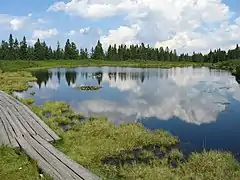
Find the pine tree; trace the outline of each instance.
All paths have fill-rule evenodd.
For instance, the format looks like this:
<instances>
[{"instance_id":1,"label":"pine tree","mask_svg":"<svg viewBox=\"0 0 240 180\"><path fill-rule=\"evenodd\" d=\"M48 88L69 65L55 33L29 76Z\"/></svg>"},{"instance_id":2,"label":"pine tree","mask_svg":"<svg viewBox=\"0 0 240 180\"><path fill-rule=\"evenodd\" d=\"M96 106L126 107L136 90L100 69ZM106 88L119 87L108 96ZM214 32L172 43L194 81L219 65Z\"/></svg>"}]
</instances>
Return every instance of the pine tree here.
<instances>
[{"instance_id":1,"label":"pine tree","mask_svg":"<svg viewBox=\"0 0 240 180\"><path fill-rule=\"evenodd\" d=\"M27 47L26 37L24 36L22 41L20 43L20 52L19 50L20 59L23 60L27 59L27 51L28 45Z\"/></svg>"},{"instance_id":2,"label":"pine tree","mask_svg":"<svg viewBox=\"0 0 240 180\"><path fill-rule=\"evenodd\" d=\"M101 42L98 40L97 45L96 45L94 50L93 53L92 58L98 60L104 60L105 57Z\"/></svg>"},{"instance_id":3,"label":"pine tree","mask_svg":"<svg viewBox=\"0 0 240 180\"><path fill-rule=\"evenodd\" d=\"M34 56L36 60L44 60L45 58L46 52L45 54L46 50L46 45L44 41L42 44L38 38L36 42L34 45Z\"/></svg>"},{"instance_id":4,"label":"pine tree","mask_svg":"<svg viewBox=\"0 0 240 180\"><path fill-rule=\"evenodd\" d=\"M20 49L19 44L17 38L15 38L13 48L14 54L13 55L15 60L20 58L20 54L18 53L20 53Z\"/></svg>"},{"instance_id":5,"label":"pine tree","mask_svg":"<svg viewBox=\"0 0 240 180\"><path fill-rule=\"evenodd\" d=\"M14 40L12 34L9 35L9 39L8 46L9 44L8 49L9 49L7 55L7 57L5 57L9 60L14 60L14 47L13 49L14 44Z\"/></svg>"},{"instance_id":6,"label":"pine tree","mask_svg":"<svg viewBox=\"0 0 240 180\"><path fill-rule=\"evenodd\" d=\"M79 55L79 52L75 43L73 41L71 44L71 52L70 59L76 59L74 60L78 59Z\"/></svg>"},{"instance_id":7,"label":"pine tree","mask_svg":"<svg viewBox=\"0 0 240 180\"><path fill-rule=\"evenodd\" d=\"M3 60L7 60L8 50L9 52L8 43L6 41L2 41L1 46L1 59Z\"/></svg>"},{"instance_id":8,"label":"pine tree","mask_svg":"<svg viewBox=\"0 0 240 180\"><path fill-rule=\"evenodd\" d=\"M55 55L55 58L58 60L62 59L63 57L60 46L60 42L58 40L57 45L57 47Z\"/></svg>"},{"instance_id":9,"label":"pine tree","mask_svg":"<svg viewBox=\"0 0 240 180\"><path fill-rule=\"evenodd\" d=\"M67 39L64 50L64 59L71 59L71 52L72 54L71 49L71 44L69 39Z\"/></svg>"}]
</instances>

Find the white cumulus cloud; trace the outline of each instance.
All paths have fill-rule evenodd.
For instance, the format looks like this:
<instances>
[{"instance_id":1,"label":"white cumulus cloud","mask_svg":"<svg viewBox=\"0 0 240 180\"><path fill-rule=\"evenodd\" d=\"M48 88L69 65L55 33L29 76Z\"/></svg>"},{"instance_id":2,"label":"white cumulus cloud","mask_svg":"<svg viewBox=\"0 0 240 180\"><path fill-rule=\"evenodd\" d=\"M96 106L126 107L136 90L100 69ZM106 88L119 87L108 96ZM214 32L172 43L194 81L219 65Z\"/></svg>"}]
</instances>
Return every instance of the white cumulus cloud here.
<instances>
[{"instance_id":1,"label":"white cumulus cloud","mask_svg":"<svg viewBox=\"0 0 240 180\"><path fill-rule=\"evenodd\" d=\"M227 5L220 0L145 0L74 0L70 0L67 2L56 2L47 10L56 12L60 11L85 18L97 19L119 15L123 16L122 25L115 29L111 29L106 35L102 35L101 38L104 44L120 43L127 44L131 42L135 43L142 42L148 43L156 47L163 46L168 46L172 49L176 49L181 52L204 51L214 48L228 48L240 41L240 22L239 18L232 21L234 12L232 12ZM136 27L138 28L136 32Z\"/></svg>"},{"instance_id":2,"label":"white cumulus cloud","mask_svg":"<svg viewBox=\"0 0 240 180\"><path fill-rule=\"evenodd\" d=\"M90 31L90 27L85 27L87 28L82 28L79 30L80 34L88 34Z\"/></svg>"},{"instance_id":3,"label":"white cumulus cloud","mask_svg":"<svg viewBox=\"0 0 240 180\"><path fill-rule=\"evenodd\" d=\"M33 33L32 38L35 39L39 38L40 39L44 39L49 38L58 34L58 32L56 28L52 28L54 29L42 29L34 30Z\"/></svg>"},{"instance_id":4,"label":"white cumulus cloud","mask_svg":"<svg viewBox=\"0 0 240 180\"><path fill-rule=\"evenodd\" d=\"M0 25L5 25L9 28L14 31L16 31L24 27L25 24L27 24L27 20L31 17L29 15L27 16L14 16L7 14L0 14Z\"/></svg>"}]
</instances>

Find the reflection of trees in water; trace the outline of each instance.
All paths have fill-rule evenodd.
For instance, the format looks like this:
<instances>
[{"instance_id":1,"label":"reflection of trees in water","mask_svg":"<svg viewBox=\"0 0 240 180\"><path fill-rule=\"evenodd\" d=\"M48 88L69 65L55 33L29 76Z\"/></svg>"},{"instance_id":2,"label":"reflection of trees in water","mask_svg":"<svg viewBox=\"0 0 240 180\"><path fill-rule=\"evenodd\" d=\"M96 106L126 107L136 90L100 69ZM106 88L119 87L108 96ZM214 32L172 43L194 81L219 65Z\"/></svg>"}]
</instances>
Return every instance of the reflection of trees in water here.
<instances>
[{"instance_id":1,"label":"reflection of trees in water","mask_svg":"<svg viewBox=\"0 0 240 180\"><path fill-rule=\"evenodd\" d=\"M76 83L77 76L77 72L75 71L66 71L65 76L65 78L67 82L67 83L69 87L71 83L74 84Z\"/></svg>"},{"instance_id":2,"label":"reflection of trees in water","mask_svg":"<svg viewBox=\"0 0 240 180\"><path fill-rule=\"evenodd\" d=\"M57 73L58 82L60 85L61 79L61 74L59 70Z\"/></svg>"},{"instance_id":3,"label":"reflection of trees in water","mask_svg":"<svg viewBox=\"0 0 240 180\"><path fill-rule=\"evenodd\" d=\"M99 72L94 73L94 77L97 79L98 85L100 85L102 81L103 75L103 73L99 71Z\"/></svg>"},{"instance_id":4,"label":"reflection of trees in water","mask_svg":"<svg viewBox=\"0 0 240 180\"><path fill-rule=\"evenodd\" d=\"M149 76L149 72L108 72L108 76L109 80L114 80L116 82L118 77L118 80L123 81L125 81L129 79L132 80L139 80L143 83L146 78L149 79L150 75ZM98 72L94 72L90 73L86 72L81 72L80 75L81 78L86 80L91 79L96 79L99 85L102 83L103 76L103 72L99 71Z\"/></svg>"},{"instance_id":5,"label":"reflection of trees in water","mask_svg":"<svg viewBox=\"0 0 240 180\"><path fill-rule=\"evenodd\" d=\"M37 79L36 83L37 83L40 90L42 83L46 84L45 85L46 87L46 85L50 78L51 80L52 76L52 72L46 71L41 71L37 72L33 72L33 77L34 75Z\"/></svg>"},{"instance_id":6,"label":"reflection of trees in water","mask_svg":"<svg viewBox=\"0 0 240 180\"><path fill-rule=\"evenodd\" d=\"M115 82L116 82L117 74L116 72L109 72L108 74L109 80L112 80L113 77Z\"/></svg>"}]
</instances>

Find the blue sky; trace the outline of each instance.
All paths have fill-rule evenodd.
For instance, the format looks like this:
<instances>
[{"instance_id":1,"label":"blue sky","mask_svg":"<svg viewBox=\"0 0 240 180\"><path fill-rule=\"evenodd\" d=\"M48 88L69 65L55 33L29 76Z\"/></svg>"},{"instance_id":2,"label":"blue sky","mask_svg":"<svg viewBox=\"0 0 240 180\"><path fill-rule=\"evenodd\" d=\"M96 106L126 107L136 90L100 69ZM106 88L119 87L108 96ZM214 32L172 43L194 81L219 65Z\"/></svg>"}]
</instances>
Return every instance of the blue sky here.
<instances>
[{"instance_id":1,"label":"blue sky","mask_svg":"<svg viewBox=\"0 0 240 180\"><path fill-rule=\"evenodd\" d=\"M181 0L150 0L144 0L136 2L125 0L93 0L89 1L85 0L20 0L1 0L0 9L0 39L8 39L9 32L20 39L25 35L30 43L34 43L37 38L47 41L48 44L55 46L58 39L63 46L67 38L69 38L77 43L78 47L90 47L95 44L99 38L104 46L115 43L120 44L134 44L144 42L156 47L167 46L171 49L175 49L186 52L199 51L206 51L212 48L228 48L234 46L236 42L240 41L240 35L236 34L240 31L240 1L234 0L193 0L186 4Z\"/></svg>"}]
</instances>

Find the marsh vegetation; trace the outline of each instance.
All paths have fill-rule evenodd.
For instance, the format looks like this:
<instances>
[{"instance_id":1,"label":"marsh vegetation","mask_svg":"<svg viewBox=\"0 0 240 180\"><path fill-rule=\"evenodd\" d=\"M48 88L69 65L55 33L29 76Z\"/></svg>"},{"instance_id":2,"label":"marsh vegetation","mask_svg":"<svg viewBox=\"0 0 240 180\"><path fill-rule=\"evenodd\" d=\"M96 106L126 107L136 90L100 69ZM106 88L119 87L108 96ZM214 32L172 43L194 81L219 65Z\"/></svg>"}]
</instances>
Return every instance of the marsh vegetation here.
<instances>
[{"instance_id":1,"label":"marsh vegetation","mask_svg":"<svg viewBox=\"0 0 240 180\"><path fill-rule=\"evenodd\" d=\"M94 91L98 90L102 88L102 86L98 86L88 85L81 85L83 86L78 86L74 88L84 91Z\"/></svg>"},{"instance_id":2,"label":"marsh vegetation","mask_svg":"<svg viewBox=\"0 0 240 180\"><path fill-rule=\"evenodd\" d=\"M92 117L87 121L75 121L74 125L69 124L77 119L82 119L82 116L73 112L69 106L61 102L48 102L41 106L31 105L30 107L52 128L60 135L62 139L54 145L79 163L99 175L104 179L168 179L210 179L215 180L225 177L228 179L238 179L240 175L240 165L234 158L231 153L217 151L213 151L198 153L192 153L189 157L184 156L178 148L179 140L178 138L163 130L151 131L147 130L140 124L136 123L132 123L116 125L111 122L107 118L101 117L96 118ZM64 123L69 125L67 131L63 130L60 125Z\"/></svg>"},{"instance_id":3,"label":"marsh vegetation","mask_svg":"<svg viewBox=\"0 0 240 180\"><path fill-rule=\"evenodd\" d=\"M35 105L33 98L24 98L20 100L27 105L47 123L62 139L54 144L58 148L80 164L94 172L104 179L144 179L148 180L163 179L203 179L216 180L224 178L234 180L240 178L240 167L239 163L230 152L212 151L193 152L186 156L179 148L180 139L177 137L162 129L152 131L147 129L141 123L125 123L115 124L106 117L91 117L85 118L82 114L74 112L70 105L63 102L55 101L50 101L46 102L42 105ZM45 85L50 75L45 76L45 73L33 73L35 77L28 72L22 70L32 71L43 69L67 67L90 66L142 67L160 67L164 68L194 66L192 67L203 66L222 69L230 71L235 75L240 74L239 63L237 55L239 51L238 46L227 53L221 50L210 52L206 55L199 53L190 56L186 54L176 55L175 51L164 50L163 48L157 49L145 47L143 43L141 46L131 46L130 50L122 46L117 47L123 51L115 51L116 47L110 47L107 54L102 53L100 41L96 47L92 57L88 56L87 51L81 51L82 54L70 54L69 58L64 55L65 52L58 46L58 51L51 52L49 48L45 53L41 52L33 57L33 46L26 50L23 46L21 50L28 52L26 56L22 57L23 53L19 52L20 57L13 57L8 53L3 53L11 56L4 56L0 54L0 58L5 60L0 62L0 89L10 94L15 91L22 91L26 90L30 87L28 82L36 81L41 86L42 81L37 81L44 76ZM22 151L16 151L6 147L0 147L0 179L39 179L39 172L35 162L32 162ZM102 86L87 86L85 87L78 87L82 90L98 90ZM68 86L77 80L70 77L74 74L69 73L66 76ZM45 45L38 40L36 43L41 47ZM34 97L36 91L31 91L30 95ZM141 82L143 83L145 77L141 76ZM124 74L120 74L121 78L126 78ZM23 44L27 45L23 38ZM102 81L100 76L98 83ZM136 52L128 54L125 52ZM44 175L41 179L47 178Z\"/></svg>"},{"instance_id":4,"label":"marsh vegetation","mask_svg":"<svg viewBox=\"0 0 240 180\"><path fill-rule=\"evenodd\" d=\"M50 180L50 178L40 172L37 166L37 163L29 159L29 157L23 152L19 150L13 150L12 148L1 146L0 149L0 179L4 179L13 180L17 179L20 180L45 180L49 179Z\"/></svg>"}]
</instances>

